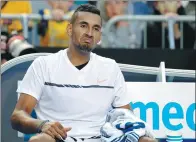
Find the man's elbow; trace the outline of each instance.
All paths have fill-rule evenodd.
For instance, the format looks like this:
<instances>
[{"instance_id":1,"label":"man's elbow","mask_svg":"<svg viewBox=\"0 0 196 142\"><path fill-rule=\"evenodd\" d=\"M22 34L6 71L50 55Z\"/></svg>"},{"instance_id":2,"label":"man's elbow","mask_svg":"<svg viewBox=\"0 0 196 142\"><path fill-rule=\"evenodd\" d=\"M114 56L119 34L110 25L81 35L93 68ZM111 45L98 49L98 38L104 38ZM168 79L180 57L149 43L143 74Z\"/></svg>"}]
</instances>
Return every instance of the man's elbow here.
<instances>
[{"instance_id":1,"label":"man's elbow","mask_svg":"<svg viewBox=\"0 0 196 142\"><path fill-rule=\"evenodd\" d=\"M15 130L17 130L18 124L19 123L18 119L18 115L16 111L14 111L11 116L10 120L12 128Z\"/></svg>"}]
</instances>

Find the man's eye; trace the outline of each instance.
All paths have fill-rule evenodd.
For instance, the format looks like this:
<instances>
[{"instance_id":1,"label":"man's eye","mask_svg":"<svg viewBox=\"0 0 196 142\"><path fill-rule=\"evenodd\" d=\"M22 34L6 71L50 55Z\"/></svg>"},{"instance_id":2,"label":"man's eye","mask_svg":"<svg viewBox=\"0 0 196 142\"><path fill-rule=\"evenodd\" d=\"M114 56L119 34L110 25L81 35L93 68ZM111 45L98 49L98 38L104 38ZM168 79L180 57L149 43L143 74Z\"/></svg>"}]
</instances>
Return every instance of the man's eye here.
<instances>
[{"instance_id":1,"label":"man's eye","mask_svg":"<svg viewBox=\"0 0 196 142\"><path fill-rule=\"evenodd\" d=\"M85 25L81 25L82 28L85 28L87 26Z\"/></svg>"},{"instance_id":2,"label":"man's eye","mask_svg":"<svg viewBox=\"0 0 196 142\"><path fill-rule=\"evenodd\" d=\"M100 31L100 29L98 28L93 28L97 31Z\"/></svg>"}]
</instances>

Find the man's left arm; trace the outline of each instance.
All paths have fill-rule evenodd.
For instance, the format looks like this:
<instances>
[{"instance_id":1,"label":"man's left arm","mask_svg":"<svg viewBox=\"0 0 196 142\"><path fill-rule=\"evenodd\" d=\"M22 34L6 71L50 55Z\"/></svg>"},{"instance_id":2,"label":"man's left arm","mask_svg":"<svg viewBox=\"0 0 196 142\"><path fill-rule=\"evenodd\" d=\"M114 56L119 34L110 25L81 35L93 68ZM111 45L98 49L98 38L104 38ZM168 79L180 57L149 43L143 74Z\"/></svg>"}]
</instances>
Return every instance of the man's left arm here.
<instances>
[{"instance_id":1,"label":"man's left arm","mask_svg":"<svg viewBox=\"0 0 196 142\"><path fill-rule=\"evenodd\" d=\"M130 105L131 99L131 97L129 97L133 94L128 94L127 90L127 86L123 75L120 69L117 64L116 70L117 72L116 79L114 87L115 100L113 102L113 108L116 109L120 108L127 109L131 111L132 111L132 109ZM154 138L153 138L146 136L142 136L139 138L139 142L156 142L158 141Z\"/></svg>"},{"instance_id":2,"label":"man's left arm","mask_svg":"<svg viewBox=\"0 0 196 142\"><path fill-rule=\"evenodd\" d=\"M119 107L116 108L122 108L132 110L130 104L129 104Z\"/></svg>"}]
</instances>

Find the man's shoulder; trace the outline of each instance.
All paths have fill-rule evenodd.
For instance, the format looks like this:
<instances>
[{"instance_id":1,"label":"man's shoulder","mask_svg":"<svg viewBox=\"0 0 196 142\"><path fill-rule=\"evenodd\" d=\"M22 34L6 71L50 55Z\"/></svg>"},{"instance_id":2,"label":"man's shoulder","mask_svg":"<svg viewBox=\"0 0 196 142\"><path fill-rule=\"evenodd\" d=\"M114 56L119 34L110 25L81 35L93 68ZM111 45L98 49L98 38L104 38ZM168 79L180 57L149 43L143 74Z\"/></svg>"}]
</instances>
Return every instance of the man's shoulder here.
<instances>
[{"instance_id":1,"label":"man's shoulder","mask_svg":"<svg viewBox=\"0 0 196 142\"><path fill-rule=\"evenodd\" d=\"M111 64L116 64L116 61L114 59L106 57L99 55L96 54L94 53L93 53L95 57L96 55L96 60L99 62Z\"/></svg>"},{"instance_id":2,"label":"man's shoulder","mask_svg":"<svg viewBox=\"0 0 196 142\"><path fill-rule=\"evenodd\" d=\"M62 50L59 51L55 53L52 53L48 55L42 56L37 57L34 62L40 62L41 64L45 64L50 65L55 64L59 62L59 58L60 58L62 54L60 54L64 51Z\"/></svg>"},{"instance_id":3,"label":"man's shoulder","mask_svg":"<svg viewBox=\"0 0 196 142\"><path fill-rule=\"evenodd\" d=\"M114 67L118 64L117 63L114 59L102 56L98 55L94 53L94 56L96 56L96 63L102 65L100 66L105 67L103 65L107 66L108 67Z\"/></svg>"},{"instance_id":4,"label":"man's shoulder","mask_svg":"<svg viewBox=\"0 0 196 142\"><path fill-rule=\"evenodd\" d=\"M95 67L97 73L98 69L100 73L105 76L109 76L113 77L117 75L117 74L120 70L118 63L113 59L111 58L105 57L98 55L94 55L96 56Z\"/></svg>"}]
</instances>

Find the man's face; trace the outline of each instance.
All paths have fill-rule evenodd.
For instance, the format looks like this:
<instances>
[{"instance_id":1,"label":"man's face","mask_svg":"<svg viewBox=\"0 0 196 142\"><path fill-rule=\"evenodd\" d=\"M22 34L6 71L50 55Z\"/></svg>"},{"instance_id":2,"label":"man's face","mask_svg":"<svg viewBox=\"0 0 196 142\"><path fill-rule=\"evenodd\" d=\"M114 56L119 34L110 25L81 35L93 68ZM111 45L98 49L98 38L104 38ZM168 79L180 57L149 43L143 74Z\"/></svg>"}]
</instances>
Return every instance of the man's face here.
<instances>
[{"instance_id":1,"label":"man's face","mask_svg":"<svg viewBox=\"0 0 196 142\"><path fill-rule=\"evenodd\" d=\"M124 14L124 11L127 5L127 2L126 2L122 0L107 0L105 3L105 7L107 15L109 18L113 18L112 17Z\"/></svg>"},{"instance_id":2,"label":"man's face","mask_svg":"<svg viewBox=\"0 0 196 142\"><path fill-rule=\"evenodd\" d=\"M75 22L73 24L69 25L68 31L68 35L70 35L72 42L72 44L81 51L84 52L91 52L100 40L101 38L101 18L99 15L88 12L78 12L76 18Z\"/></svg>"},{"instance_id":3,"label":"man's face","mask_svg":"<svg viewBox=\"0 0 196 142\"><path fill-rule=\"evenodd\" d=\"M156 8L159 10L162 15L169 13L176 13L178 8L179 8L179 1L158 1L156 4Z\"/></svg>"}]
</instances>

